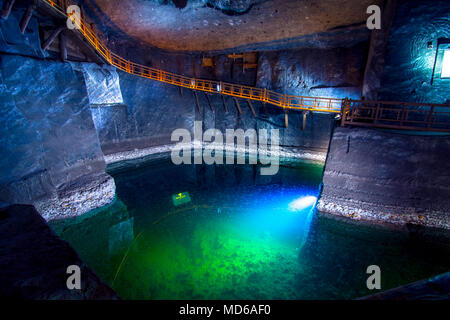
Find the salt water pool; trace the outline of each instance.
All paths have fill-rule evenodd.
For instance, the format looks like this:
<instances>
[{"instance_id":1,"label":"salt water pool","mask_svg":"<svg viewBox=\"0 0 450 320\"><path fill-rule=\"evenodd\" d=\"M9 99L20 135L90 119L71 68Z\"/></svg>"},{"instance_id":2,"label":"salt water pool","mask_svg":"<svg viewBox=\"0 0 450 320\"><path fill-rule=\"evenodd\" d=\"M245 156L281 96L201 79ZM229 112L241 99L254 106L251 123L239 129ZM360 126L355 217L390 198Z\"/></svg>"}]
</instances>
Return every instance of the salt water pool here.
<instances>
[{"instance_id":1,"label":"salt water pool","mask_svg":"<svg viewBox=\"0 0 450 320\"><path fill-rule=\"evenodd\" d=\"M319 214L314 208L320 189L323 166L295 160L283 161L278 174L271 176L261 176L258 165L173 165L169 157L159 157L134 165L110 169L117 186L117 200L109 206L98 209L79 217L51 222L52 228L75 248L83 260L124 299L352 299L375 293L366 287L366 270L369 265L378 265L381 270L382 291L445 272L450 269L449 247L437 241L426 241L399 230L351 223Z\"/></svg>"}]
</instances>

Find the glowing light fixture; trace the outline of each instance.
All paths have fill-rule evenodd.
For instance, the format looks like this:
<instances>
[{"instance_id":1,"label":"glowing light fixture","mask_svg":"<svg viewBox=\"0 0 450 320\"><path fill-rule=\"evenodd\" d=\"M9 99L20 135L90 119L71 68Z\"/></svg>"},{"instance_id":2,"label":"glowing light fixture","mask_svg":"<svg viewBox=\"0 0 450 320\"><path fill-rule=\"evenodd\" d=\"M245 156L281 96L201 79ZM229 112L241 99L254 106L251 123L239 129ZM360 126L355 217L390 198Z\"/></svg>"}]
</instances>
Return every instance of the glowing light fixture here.
<instances>
[{"instance_id":1,"label":"glowing light fixture","mask_svg":"<svg viewBox=\"0 0 450 320\"><path fill-rule=\"evenodd\" d=\"M450 78L450 49L448 49L444 51L444 54L442 62L441 78Z\"/></svg>"},{"instance_id":2,"label":"glowing light fixture","mask_svg":"<svg viewBox=\"0 0 450 320\"><path fill-rule=\"evenodd\" d=\"M306 196L297 199L291 202L288 206L289 211L291 211L295 212L303 210L309 207L310 207L314 206L317 200L317 197L313 196Z\"/></svg>"},{"instance_id":3,"label":"glowing light fixture","mask_svg":"<svg viewBox=\"0 0 450 320\"><path fill-rule=\"evenodd\" d=\"M191 200L190 196L188 192L183 192L181 193L180 193L172 195L172 200L174 205L177 206L187 203L189 203Z\"/></svg>"}]
</instances>

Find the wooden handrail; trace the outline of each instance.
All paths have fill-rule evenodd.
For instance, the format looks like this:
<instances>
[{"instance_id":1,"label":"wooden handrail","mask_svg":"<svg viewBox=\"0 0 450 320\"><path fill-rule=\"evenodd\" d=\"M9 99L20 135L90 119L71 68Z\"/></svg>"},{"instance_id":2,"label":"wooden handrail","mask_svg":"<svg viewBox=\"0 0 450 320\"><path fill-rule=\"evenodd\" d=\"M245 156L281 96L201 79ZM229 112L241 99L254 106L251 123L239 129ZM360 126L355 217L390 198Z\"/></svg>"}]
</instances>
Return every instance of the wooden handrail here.
<instances>
[{"instance_id":1,"label":"wooden handrail","mask_svg":"<svg viewBox=\"0 0 450 320\"><path fill-rule=\"evenodd\" d=\"M122 71L138 76L186 88L240 98L268 103L284 109L303 110L330 113L341 113L341 125L353 125L399 129L437 131L450 132L450 121L438 122L437 119L443 116L450 120L450 105L425 103L388 101L374 101L343 99L320 97L299 96L283 94L264 88L260 88L218 81L192 78L139 64L121 57L107 48L87 22L81 16L79 23L68 15L54 0L40 0L62 15L73 20L77 25L77 29L105 61ZM397 118L393 119L386 115L388 111L397 113ZM425 112L428 116L423 119L416 117L419 112ZM417 114L413 120L410 114ZM418 106L427 110L417 110ZM445 107L445 111L436 110ZM395 108L400 105L404 108Z\"/></svg>"},{"instance_id":2,"label":"wooden handrail","mask_svg":"<svg viewBox=\"0 0 450 320\"><path fill-rule=\"evenodd\" d=\"M225 83L216 81L191 78L161 70L142 65L123 58L111 51L99 38L89 24L80 17L79 23L73 19L78 28L76 28L101 56L109 63L118 69L131 74L150 79L179 86L212 93L216 93L241 98L264 102L283 108L324 112L335 113L340 113L341 105L340 107L341 99L329 98L323 97L317 98L305 97L282 94L269 90L237 84ZM58 5L55 1L49 0L41 0L62 15L69 18L65 10ZM320 102L321 107L295 102L296 101L308 101L308 99L314 99Z\"/></svg>"}]
</instances>

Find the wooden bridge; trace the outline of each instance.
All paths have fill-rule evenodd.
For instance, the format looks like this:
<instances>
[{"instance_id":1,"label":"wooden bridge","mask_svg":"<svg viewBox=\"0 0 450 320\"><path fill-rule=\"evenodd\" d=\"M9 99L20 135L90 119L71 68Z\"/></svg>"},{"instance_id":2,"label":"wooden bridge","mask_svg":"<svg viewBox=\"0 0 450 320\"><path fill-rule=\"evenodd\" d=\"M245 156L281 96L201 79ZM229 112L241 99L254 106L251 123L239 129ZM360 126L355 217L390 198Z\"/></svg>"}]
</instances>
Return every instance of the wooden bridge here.
<instances>
[{"instance_id":1,"label":"wooden bridge","mask_svg":"<svg viewBox=\"0 0 450 320\"><path fill-rule=\"evenodd\" d=\"M174 85L184 88L234 97L239 113L241 112L237 98L247 99L254 115L256 114L250 100L271 104L285 110L286 128L288 123L287 118L287 110L299 110L340 114L342 125L347 125L412 130L450 132L450 105L423 103L372 101L300 96L281 94L271 90L217 81L192 78L145 66L123 58L111 51L100 39L97 35L92 24L86 22L85 17L75 18L73 12L67 15L68 0L40 0L65 18L70 19L76 26L73 32L79 32L104 60L118 69L134 75ZM11 10L14 0L5 1L3 11ZM26 11L23 21L30 18L32 9ZM48 42L53 39L47 39L43 48L48 47ZM22 25L20 29L25 29L26 25ZM33 4L29 4L31 9Z\"/></svg>"}]
</instances>

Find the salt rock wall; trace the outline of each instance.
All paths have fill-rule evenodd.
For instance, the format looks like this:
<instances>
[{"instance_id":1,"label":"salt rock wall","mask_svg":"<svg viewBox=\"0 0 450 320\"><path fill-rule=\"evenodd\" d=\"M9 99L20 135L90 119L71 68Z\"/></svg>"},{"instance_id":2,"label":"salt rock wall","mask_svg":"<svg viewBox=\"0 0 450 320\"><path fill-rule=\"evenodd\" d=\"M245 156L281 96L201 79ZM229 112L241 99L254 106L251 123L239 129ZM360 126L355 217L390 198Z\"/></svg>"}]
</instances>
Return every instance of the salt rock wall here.
<instances>
[{"instance_id":1,"label":"salt rock wall","mask_svg":"<svg viewBox=\"0 0 450 320\"><path fill-rule=\"evenodd\" d=\"M229 58L226 54L241 51L191 52L180 52L164 50L152 46L128 35L103 14L92 0L85 3L85 13L96 21L97 29L102 31L102 36L112 49L122 56L142 64L191 77L229 82L271 89L283 93L312 96L320 96L342 98L346 97L357 98L361 95L361 89L370 32L364 27L345 27L322 34L312 34L300 38L260 44L255 48L242 48L243 51L257 51L259 59L257 68L243 70L242 61ZM335 117L329 114L307 113L304 131L302 114L297 111L288 111L289 127L285 128L285 112L279 108L269 105L264 108L260 102L253 102L256 113L254 117L246 100L238 99L243 114L238 114L234 99L224 96L228 111L227 113L220 96L211 94L209 103L204 93L198 92L200 111L198 111L192 91L184 89L182 97L178 88L118 72L123 101L114 105L93 106L92 111L104 153L110 155L118 152L164 145L170 143L170 133L177 128L184 128L192 131L193 120L203 120L204 129L216 128L222 131L226 129L280 129L281 145L319 154L324 161ZM202 65L202 57L211 57L214 66L206 67Z\"/></svg>"},{"instance_id":2,"label":"salt rock wall","mask_svg":"<svg viewBox=\"0 0 450 320\"><path fill-rule=\"evenodd\" d=\"M92 116L97 130L102 149L105 155L173 144L171 140L171 135L174 130L179 128L186 129L193 133L194 121L202 121L204 130L215 128L224 133L226 129L279 129L280 146L297 149L301 152L309 152L317 155L324 162L334 121L334 114L307 114L305 130L302 127L303 120L301 112L288 112L289 127L285 129L285 118L283 110L269 105L264 106L259 102L251 102L256 114L254 116L247 100L238 99L239 106L243 114L238 113L236 101L231 97L224 96L225 106L221 96L215 94L207 95L202 92L197 92L199 108L193 91L185 89L181 91L178 87L118 72L123 103L117 104L91 105ZM103 82L102 78L97 81Z\"/></svg>"},{"instance_id":3,"label":"salt rock wall","mask_svg":"<svg viewBox=\"0 0 450 320\"><path fill-rule=\"evenodd\" d=\"M445 159L450 159L450 140L447 136L432 135L424 136L392 133L374 129L340 127L335 129L332 139L323 176L323 190L318 206L319 211L360 220L391 223L402 225L424 225L446 229L450 229L450 165Z\"/></svg>"},{"instance_id":4,"label":"salt rock wall","mask_svg":"<svg viewBox=\"0 0 450 320\"><path fill-rule=\"evenodd\" d=\"M91 115L83 74L74 70L69 63L60 63L10 55L1 55L1 75L0 98L2 102L0 117L0 142L2 146L0 160L0 201L8 203L19 203L34 204L40 213L46 218L51 219L63 216L80 214L107 203L113 199L115 190L113 179L104 173L105 163Z\"/></svg>"},{"instance_id":5,"label":"salt rock wall","mask_svg":"<svg viewBox=\"0 0 450 320\"><path fill-rule=\"evenodd\" d=\"M302 96L344 98L346 97L358 99L360 95L367 47L367 41L357 43L348 43L341 47L330 47L322 48L316 47L295 49L279 51L260 51L256 86L269 89L282 93ZM302 114L298 111L289 111L290 126L285 130L284 125L284 111L273 107L269 107L268 117L264 123L264 127L280 127L283 145L304 148L326 152L334 123L334 114L307 113L306 128L302 131Z\"/></svg>"},{"instance_id":6,"label":"salt rock wall","mask_svg":"<svg viewBox=\"0 0 450 320\"><path fill-rule=\"evenodd\" d=\"M0 19L0 52L7 52L13 54L17 54L26 56L43 58L48 56L48 54L41 50L38 23L37 18L33 17L30 20L28 25L23 34L20 33L20 22L26 10L25 6L21 6L21 2L17 2L8 19ZM0 1L0 5L2 8L5 1Z\"/></svg>"},{"instance_id":7,"label":"salt rock wall","mask_svg":"<svg viewBox=\"0 0 450 320\"><path fill-rule=\"evenodd\" d=\"M305 48L292 50L260 52L258 65L257 86L270 89L282 93L304 96L344 98L346 97L358 99L361 93L361 87L365 64L365 58L367 50L367 42L363 42L349 47L327 48Z\"/></svg>"},{"instance_id":8,"label":"salt rock wall","mask_svg":"<svg viewBox=\"0 0 450 320\"><path fill-rule=\"evenodd\" d=\"M169 144L172 131L178 128L193 129L194 107L192 93L185 89L182 95L177 87L138 77L118 71L120 80L120 86L123 99L123 104L91 106L92 115L97 129L103 152L107 154Z\"/></svg>"},{"instance_id":9,"label":"salt rock wall","mask_svg":"<svg viewBox=\"0 0 450 320\"><path fill-rule=\"evenodd\" d=\"M251 102L257 114L253 115L247 101L238 99L242 114L238 113L235 100L231 97L224 97L227 108L223 104L222 98L218 95L209 95L209 100L203 92L198 92L200 111L198 111L193 91L185 89L181 92L177 87L142 78L117 71L123 102L114 104L92 105L92 112L104 153L108 154L170 144L170 135L174 129L183 128L192 131L194 120L203 121L205 129L216 128L220 130L241 128L245 129L279 129L282 146L313 150L324 158L328 145L333 125L334 115L329 114L309 113L306 117L306 125L303 131L303 115L297 111L288 111L289 127L285 128L285 112L279 108L269 105L264 106L258 102ZM315 48L280 51L260 52L258 68L244 72L225 55L213 56L215 67L202 67L200 57L182 53L163 55L156 67L186 75L263 87L284 93L311 96L320 96L340 98L348 97L359 98L364 68L364 56L367 49L367 41L338 48ZM104 66L105 72L98 72L84 66L85 77L99 84L92 87L103 88L108 94L115 91L116 76L108 75L111 71ZM90 101L97 101L102 92L90 94ZM158 60L158 53L151 61Z\"/></svg>"},{"instance_id":10,"label":"salt rock wall","mask_svg":"<svg viewBox=\"0 0 450 320\"><path fill-rule=\"evenodd\" d=\"M102 281L86 263L82 261L77 253L67 242L60 239L50 228L45 221L31 205L14 205L0 210L1 217L0 224L0 233L2 237L0 241L0 267L2 271L0 275L0 297L4 299L37 300L115 300L120 298L106 283ZM67 268L72 265L80 267L81 279L81 290L71 290L67 288Z\"/></svg>"},{"instance_id":11,"label":"salt rock wall","mask_svg":"<svg viewBox=\"0 0 450 320\"><path fill-rule=\"evenodd\" d=\"M450 79L441 79L440 74L443 55L443 50L450 47L450 2L445 0L428 1L420 0L412 0L408 1L400 1L397 7L395 20L392 27L387 49L385 71L381 81L382 85L378 96L380 100L442 103L449 103L450 95ZM448 41L446 45L440 45L436 60L436 53L438 38ZM433 83L431 81L435 61L436 67Z\"/></svg>"}]
</instances>

